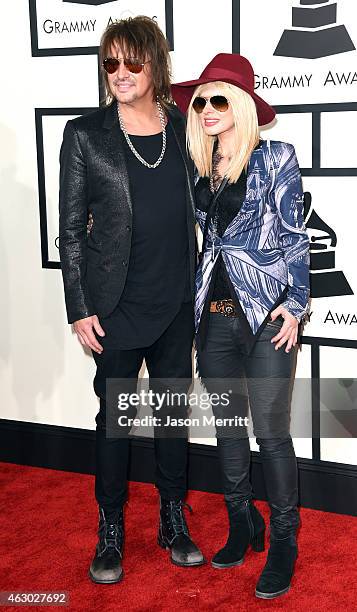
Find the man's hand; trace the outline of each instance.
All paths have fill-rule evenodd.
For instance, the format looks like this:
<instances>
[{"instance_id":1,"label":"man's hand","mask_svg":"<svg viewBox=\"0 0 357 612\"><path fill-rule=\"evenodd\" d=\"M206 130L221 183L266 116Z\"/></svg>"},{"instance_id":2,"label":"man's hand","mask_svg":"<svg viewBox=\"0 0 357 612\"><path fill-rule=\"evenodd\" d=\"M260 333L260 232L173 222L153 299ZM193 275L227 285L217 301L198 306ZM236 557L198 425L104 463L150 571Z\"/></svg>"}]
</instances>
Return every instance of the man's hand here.
<instances>
[{"instance_id":1,"label":"man's hand","mask_svg":"<svg viewBox=\"0 0 357 612\"><path fill-rule=\"evenodd\" d=\"M284 322L278 334L274 336L271 340L272 343L276 342L275 350L277 350L286 342L288 343L284 352L289 353L292 347L296 345L297 341L298 332L298 328L299 322L294 316L289 313L287 309L282 306L278 306L271 314L271 321L273 321L280 315L284 318Z\"/></svg>"},{"instance_id":2,"label":"man's hand","mask_svg":"<svg viewBox=\"0 0 357 612\"><path fill-rule=\"evenodd\" d=\"M92 315L94 316L87 317L74 322L73 327L81 344L88 347L97 353L102 354L103 348L98 342L93 332L93 327L99 336L105 336L105 333L99 322L97 315Z\"/></svg>"}]
</instances>

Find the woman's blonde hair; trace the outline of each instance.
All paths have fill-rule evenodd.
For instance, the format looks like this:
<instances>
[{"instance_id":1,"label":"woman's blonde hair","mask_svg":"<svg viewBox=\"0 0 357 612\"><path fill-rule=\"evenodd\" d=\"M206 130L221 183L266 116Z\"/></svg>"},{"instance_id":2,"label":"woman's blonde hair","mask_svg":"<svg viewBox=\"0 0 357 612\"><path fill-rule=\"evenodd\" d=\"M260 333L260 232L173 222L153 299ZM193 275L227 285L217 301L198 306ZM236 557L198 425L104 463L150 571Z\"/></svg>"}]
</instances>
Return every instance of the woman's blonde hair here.
<instances>
[{"instance_id":1,"label":"woman's blonde hair","mask_svg":"<svg viewBox=\"0 0 357 612\"><path fill-rule=\"evenodd\" d=\"M226 170L225 175L230 183L236 183L244 168L246 168L252 152L259 141L259 128L255 102L249 94L234 85L220 81L216 81L213 83L222 95L226 97L232 106L234 122L234 144L233 148L234 154ZM188 111L186 139L189 152L201 176L210 176L212 172L212 153L217 136L210 136L205 133L198 114L193 110L192 103L208 84L202 84L197 87L189 104Z\"/></svg>"}]
</instances>

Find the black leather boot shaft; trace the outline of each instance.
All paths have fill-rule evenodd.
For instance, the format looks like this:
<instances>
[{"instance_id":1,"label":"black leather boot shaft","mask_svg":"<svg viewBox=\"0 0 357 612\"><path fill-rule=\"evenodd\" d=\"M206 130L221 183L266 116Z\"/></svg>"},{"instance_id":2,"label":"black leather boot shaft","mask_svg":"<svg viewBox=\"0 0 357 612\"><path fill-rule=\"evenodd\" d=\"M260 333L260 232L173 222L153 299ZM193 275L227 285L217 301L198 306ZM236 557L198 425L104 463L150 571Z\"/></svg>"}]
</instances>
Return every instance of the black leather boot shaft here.
<instances>
[{"instance_id":1,"label":"black leather boot shaft","mask_svg":"<svg viewBox=\"0 0 357 612\"><path fill-rule=\"evenodd\" d=\"M270 599L286 593L289 589L294 570L294 565L297 555L296 533L300 522L297 505L298 501L298 482L297 463L291 436L283 439L257 439L260 447L264 477L271 514L270 519L270 545L267 560L256 587L256 597Z\"/></svg>"}]
</instances>

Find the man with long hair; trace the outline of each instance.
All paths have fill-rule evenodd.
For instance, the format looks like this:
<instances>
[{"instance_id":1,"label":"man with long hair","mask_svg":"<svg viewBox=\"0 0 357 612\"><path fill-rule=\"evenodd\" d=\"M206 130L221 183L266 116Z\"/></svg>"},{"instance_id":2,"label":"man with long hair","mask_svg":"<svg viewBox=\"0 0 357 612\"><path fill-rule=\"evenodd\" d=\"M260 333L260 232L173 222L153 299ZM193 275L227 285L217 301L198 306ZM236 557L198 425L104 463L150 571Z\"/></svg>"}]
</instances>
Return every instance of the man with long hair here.
<instances>
[{"instance_id":1,"label":"man with long hair","mask_svg":"<svg viewBox=\"0 0 357 612\"><path fill-rule=\"evenodd\" d=\"M91 349L97 366L93 389L100 400L100 408L96 418L96 471L95 492L99 510L99 539L89 574L95 583L113 583L122 580L123 570L121 564L124 534L123 506L127 495L128 435L108 436L108 399L106 393L106 379L120 379L124 389L134 391L144 358L151 380L170 379L175 390L187 393L192 374L191 358L194 329L193 305L196 252L192 164L186 155L184 115L170 102L170 59L167 41L155 21L144 16L121 20L109 25L101 39L100 56L106 94L105 106L94 113L68 121L65 128L60 160L60 250L68 320L72 324L81 344ZM156 485L160 495L160 514L158 544L171 551L171 562L183 566L201 565L204 561L202 554L190 537L183 511L186 486L187 435L167 438L155 432Z\"/></svg>"}]
</instances>

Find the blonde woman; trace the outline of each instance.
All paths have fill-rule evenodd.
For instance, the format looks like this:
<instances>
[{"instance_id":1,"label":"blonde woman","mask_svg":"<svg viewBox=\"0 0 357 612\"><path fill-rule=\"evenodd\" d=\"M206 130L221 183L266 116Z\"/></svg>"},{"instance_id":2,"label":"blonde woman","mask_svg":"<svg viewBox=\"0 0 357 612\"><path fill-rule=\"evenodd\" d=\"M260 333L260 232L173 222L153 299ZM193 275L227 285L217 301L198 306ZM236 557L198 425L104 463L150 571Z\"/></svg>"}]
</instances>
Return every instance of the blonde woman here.
<instances>
[{"instance_id":1,"label":"blonde woman","mask_svg":"<svg viewBox=\"0 0 357 612\"><path fill-rule=\"evenodd\" d=\"M213 407L216 418L246 416L249 403L253 424L253 431L260 449L265 484L270 510L270 545L266 564L256 586L256 597L272 598L289 591L297 552L296 532L299 525L297 470L296 458L290 432L290 394L300 323L308 311L309 287L309 243L304 223L301 176L293 145L282 142L261 140L258 126L270 123L275 115L274 109L254 93L254 70L247 59L237 54L219 54L208 64L199 79L173 85L172 94L181 111L187 112L187 145L197 169L196 196L198 221L203 233L202 257L197 271L195 315L198 372L209 393L232 391L229 408L223 404ZM254 505L249 473L250 455L249 439L246 427L238 427L233 417L225 426L216 427L217 445L223 477L223 488L230 526L226 545L213 557L212 566L219 568L241 565L249 545L257 552L264 550L265 523L262 516Z\"/></svg>"}]
</instances>

